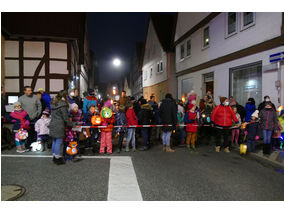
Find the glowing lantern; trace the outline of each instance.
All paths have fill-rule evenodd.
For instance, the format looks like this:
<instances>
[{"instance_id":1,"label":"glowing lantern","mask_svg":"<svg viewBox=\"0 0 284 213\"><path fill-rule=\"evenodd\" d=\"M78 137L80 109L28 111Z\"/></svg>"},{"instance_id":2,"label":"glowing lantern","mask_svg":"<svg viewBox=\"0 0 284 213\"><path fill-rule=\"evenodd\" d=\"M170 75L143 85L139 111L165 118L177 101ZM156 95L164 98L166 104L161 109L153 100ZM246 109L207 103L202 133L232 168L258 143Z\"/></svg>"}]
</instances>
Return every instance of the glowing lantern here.
<instances>
[{"instance_id":1,"label":"glowing lantern","mask_svg":"<svg viewBox=\"0 0 284 213\"><path fill-rule=\"evenodd\" d=\"M72 141L74 142L69 142L69 144L66 149L66 153L69 155L76 155L78 152L77 145L78 145L76 141Z\"/></svg>"},{"instance_id":2,"label":"glowing lantern","mask_svg":"<svg viewBox=\"0 0 284 213\"><path fill-rule=\"evenodd\" d=\"M182 96L182 102L185 103L185 98L186 97Z\"/></svg>"},{"instance_id":3,"label":"glowing lantern","mask_svg":"<svg viewBox=\"0 0 284 213\"><path fill-rule=\"evenodd\" d=\"M245 144L241 144L240 147L240 154L243 155L241 154L245 155L247 151L247 145Z\"/></svg>"},{"instance_id":4,"label":"glowing lantern","mask_svg":"<svg viewBox=\"0 0 284 213\"><path fill-rule=\"evenodd\" d=\"M93 125L100 125L101 123L101 117L98 115L94 115L93 117L92 115L91 122Z\"/></svg>"},{"instance_id":5,"label":"glowing lantern","mask_svg":"<svg viewBox=\"0 0 284 213\"><path fill-rule=\"evenodd\" d=\"M281 112L283 108L283 104L281 107L280 105L277 109L277 112Z\"/></svg>"},{"instance_id":6,"label":"glowing lantern","mask_svg":"<svg viewBox=\"0 0 284 213\"><path fill-rule=\"evenodd\" d=\"M107 107L103 107L103 109L101 111L101 116L104 118L111 118L112 116L112 110L111 109Z\"/></svg>"}]
</instances>

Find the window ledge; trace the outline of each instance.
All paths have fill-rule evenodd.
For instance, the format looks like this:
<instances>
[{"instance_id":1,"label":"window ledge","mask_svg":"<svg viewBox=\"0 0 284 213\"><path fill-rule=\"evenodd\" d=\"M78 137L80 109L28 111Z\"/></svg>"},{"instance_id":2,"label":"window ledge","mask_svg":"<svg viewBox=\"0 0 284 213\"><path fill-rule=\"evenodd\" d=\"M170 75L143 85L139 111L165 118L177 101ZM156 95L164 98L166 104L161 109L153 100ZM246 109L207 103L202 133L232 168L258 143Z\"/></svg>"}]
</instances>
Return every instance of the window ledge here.
<instances>
[{"instance_id":1,"label":"window ledge","mask_svg":"<svg viewBox=\"0 0 284 213\"><path fill-rule=\"evenodd\" d=\"M184 57L188 59L189 58L191 58L191 55L187 55L189 56Z\"/></svg>"},{"instance_id":2,"label":"window ledge","mask_svg":"<svg viewBox=\"0 0 284 213\"><path fill-rule=\"evenodd\" d=\"M240 31L243 31L251 27L255 26L255 22L252 23L246 26L242 26Z\"/></svg>"},{"instance_id":3,"label":"window ledge","mask_svg":"<svg viewBox=\"0 0 284 213\"><path fill-rule=\"evenodd\" d=\"M184 59L186 58L183 58L178 61L180 62L184 61Z\"/></svg>"},{"instance_id":4,"label":"window ledge","mask_svg":"<svg viewBox=\"0 0 284 213\"><path fill-rule=\"evenodd\" d=\"M237 31L234 32L230 34L226 34L225 36L225 39L229 38L237 34Z\"/></svg>"},{"instance_id":5,"label":"window ledge","mask_svg":"<svg viewBox=\"0 0 284 213\"><path fill-rule=\"evenodd\" d=\"M202 48L202 51L207 49L211 46L209 45L205 46Z\"/></svg>"}]
</instances>

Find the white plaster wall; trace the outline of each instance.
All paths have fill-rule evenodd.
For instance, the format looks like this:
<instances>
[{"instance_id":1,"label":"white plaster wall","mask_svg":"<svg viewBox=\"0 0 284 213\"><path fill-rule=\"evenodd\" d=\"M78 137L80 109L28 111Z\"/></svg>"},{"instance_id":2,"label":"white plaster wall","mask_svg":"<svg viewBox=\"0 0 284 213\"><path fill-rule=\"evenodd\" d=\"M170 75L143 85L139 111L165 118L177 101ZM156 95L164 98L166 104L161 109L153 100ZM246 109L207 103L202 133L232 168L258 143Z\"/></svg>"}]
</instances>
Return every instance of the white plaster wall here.
<instances>
[{"instance_id":1,"label":"white plaster wall","mask_svg":"<svg viewBox=\"0 0 284 213\"><path fill-rule=\"evenodd\" d=\"M5 76L19 76L19 61L17 60L7 60L6 58L5 63Z\"/></svg>"},{"instance_id":2,"label":"white plaster wall","mask_svg":"<svg viewBox=\"0 0 284 213\"><path fill-rule=\"evenodd\" d=\"M5 79L5 90L7 93L10 92L16 93L20 92L19 89L19 79Z\"/></svg>"},{"instance_id":3,"label":"white plaster wall","mask_svg":"<svg viewBox=\"0 0 284 213\"><path fill-rule=\"evenodd\" d=\"M44 55L44 42L27 41L24 41L24 57L43 57Z\"/></svg>"},{"instance_id":4,"label":"white plaster wall","mask_svg":"<svg viewBox=\"0 0 284 213\"><path fill-rule=\"evenodd\" d=\"M67 44L65 43L54 42L50 42L50 58L54 58L67 59Z\"/></svg>"},{"instance_id":5,"label":"white plaster wall","mask_svg":"<svg viewBox=\"0 0 284 213\"><path fill-rule=\"evenodd\" d=\"M146 41L146 45L143 63L142 70L142 81L143 87L151 86L159 83L163 81L167 80L167 60L166 53L164 52L162 47L159 41L152 23L152 20L149 24L149 27ZM157 72L157 63L161 61L163 61L163 72ZM144 80L144 73L147 72L147 80ZM152 66L152 76L150 79L150 70Z\"/></svg>"},{"instance_id":6,"label":"white plaster wall","mask_svg":"<svg viewBox=\"0 0 284 213\"><path fill-rule=\"evenodd\" d=\"M64 80L62 79L50 79L50 91L53 92L57 92L64 89Z\"/></svg>"},{"instance_id":7,"label":"white plaster wall","mask_svg":"<svg viewBox=\"0 0 284 213\"><path fill-rule=\"evenodd\" d=\"M262 12L260 13L256 13L256 21L255 25L245 30L240 31L240 19L241 13L238 17L239 22L237 31L238 33L230 37L226 38L225 33L225 19L226 13L222 13L215 18L209 23L210 31L210 47L203 50L203 43L202 39L203 35L203 30L206 26L192 34L190 38L191 40L191 57L186 58L180 62L180 43L176 48L176 72L179 72L206 62L237 51L254 45L260 43L278 36L280 36L281 32L282 18L282 13L266 13ZM189 39L188 38L184 40L184 42Z\"/></svg>"},{"instance_id":8,"label":"white plaster wall","mask_svg":"<svg viewBox=\"0 0 284 213\"><path fill-rule=\"evenodd\" d=\"M24 76L34 76L36 68L37 68L40 62L39 60L24 60ZM46 65L43 65L40 71L39 76L44 76L45 66Z\"/></svg>"},{"instance_id":9,"label":"white plaster wall","mask_svg":"<svg viewBox=\"0 0 284 213\"><path fill-rule=\"evenodd\" d=\"M178 97L181 98L181 79L192 78L193 80L193 88L196 92L198 96L202 97L202 75L214 71L214 99L217 104L219 104L218 96L224 96L229 97L229 69L239 66L259 61L262 61L262 66L270 65L269 59L269 55L280 52L284 51L284 46L276 48L266 51L262 52L239 59L222 64L205 69L192 73L181 76L178 77ZM268 73L262 73L262 98L266 95L270 96L272 102L278 105L277 96L277 91L275 87L275 82L277 79L277 72L272 72Z\"/></svg>"},{"instance_id":10,"label":"white plaster wall","mask_svg":"<svg viewBox=\"0 0 284 213\"><path fill-rule=\"evenodd\" d=\"M24 79L24 86L31 86L32 80L33 79Z\"/></svg>"},{"instance_id":11,"label":"white plaster wall","mask_svg":"<svg viewBox=\"0 0 284 213\"><path fill-rule=\"evenodd\" d=\"M65 61L50 61L50 73L63 74L67 74L69 73L67 69L67 62Z\"/></svg>"},{"instance_id":12,"label":"white plaster wall","mask_svg":"<svg viewBox=\"0 0 284 213\"><path fill-rule=\"evenodd\" d=\"M4 51L5 57L19 57L19 42L17 41L12 41L6 40L5 43L5 53Z\"/></svg>"}]
</instances>

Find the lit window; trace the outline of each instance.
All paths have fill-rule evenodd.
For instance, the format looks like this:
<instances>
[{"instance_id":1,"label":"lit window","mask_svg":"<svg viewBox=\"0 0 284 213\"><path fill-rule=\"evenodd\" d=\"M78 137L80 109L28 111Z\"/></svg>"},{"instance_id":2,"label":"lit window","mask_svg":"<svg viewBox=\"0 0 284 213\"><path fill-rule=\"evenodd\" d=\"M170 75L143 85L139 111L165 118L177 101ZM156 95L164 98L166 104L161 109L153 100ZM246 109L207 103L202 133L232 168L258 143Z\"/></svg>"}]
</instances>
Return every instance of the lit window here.
<instances>
[{"instance_id":1,"label":"lit window","mask_svg":"<svg viewBox=\"0 0 284 213\"><path fill-rule=\"evenodd\" d=\"M180 59L183 59L184 57L184 44L181 44L180 47Z\"/></svg>"},{"instance_id":2,"label":"lit window","mask_svg":"<svg viewBox=\"0 0 284 213\"><path fill-rule=\"evenodd\" d=\"M188 40L187 43L187 56L190 56L191 54L191 40Z\"/></svg>"},{"instance_id":3,"label":"lit window","mask_svg":"<svg viewBox=\"0 0 284 213\"><path fill-rule=\"evenodd\" d=\"M228 27L227 31L228 30L227 34L229 35L235 32L236 32L236 28L237 24L236 26L237 14L234 12L229 12L228 14L227 29Z\"/></svg>"},{"instance_id":4,"label":"lit window","mask_svg":"<svg viewBox=\"0 0 284 213\"><path fill-rule=\"evenodd\" d=\"M204 38L203 42L203 46L205 47L209 46L209 27L206 27L204 30L204 37L202 38Z\"/></svg>"}]
</instances>

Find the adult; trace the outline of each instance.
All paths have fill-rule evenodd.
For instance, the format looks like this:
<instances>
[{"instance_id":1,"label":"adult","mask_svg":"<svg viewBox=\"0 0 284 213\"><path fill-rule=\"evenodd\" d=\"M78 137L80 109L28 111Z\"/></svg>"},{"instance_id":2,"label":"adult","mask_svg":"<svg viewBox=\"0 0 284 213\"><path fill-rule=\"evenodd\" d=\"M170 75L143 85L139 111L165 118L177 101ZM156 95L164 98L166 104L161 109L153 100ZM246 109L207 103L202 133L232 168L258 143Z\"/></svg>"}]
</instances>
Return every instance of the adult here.
<instances>
[{"instance_id":1,"label":"adult","mask_svg":"<svg viewBox=\"0 0 284 213\"><path fill-rule=\"evenodd\" d=\"M213 128L210 126L211 120L211 115L213 110L215 106L215 104L211 96L207 96L208 100L204 103L204 108L201 114L201 118L200 120L201 124L206 124L203 126L201 126L200 131L201 139L208 145L211 140L211 136L215 135L214 134Z\"/></svg>"},{"instance_id":2,"label":"adult","mask_svg":"<svg viewBox=\"0 0 284 213\"><path fill-rule=\"evenodd\" d=\"M41 108L41 113L47 108L47 104L46 103L43 99L42 97L42 93L38 91L36 94L41 103L42 109Z\"/></svg>"},{"instance_id":3,"label":"adult","mask_svg":"<svg viewBox=\"0 0 284 213\"><path fill-rule=\"evenodd\" d=\"M39 88L38 91L42 94L42 98L45 102L47 107L48 107L49 111L51 108L50 107L50 103L52 99L51 99L50 95L45 92L43 88Z\"/></svg>"},{"instance_id":4,"label":"adult","mask_svg":"<svg viewBox=\"0 0 284 213\"><path fill-rule=\"evenodd\" d=\"M152 95L150 97L150 101L149 99L148 104L151 106L152 110L153 118L158 117L154 115L158 113L158 105L156 101L155 102L155 97L156 96ZM149 137L148 141L150 142L150 137L151 139L152 134L156 135L157 129L159 127L150 127L149 129L149 133L148 137ZM152 125L157 124L155 119L152 119L151 125L152 123Z\"/></svg>"},{"instance_id":5,"label":"adult","mask_svg":"<svg viewBox=\"0 0 284 213\"><path fill-rule=\"evenodd\" d=\"M245 122L247 122L251 120L251 116L255 111L256 109L255 102L254 98L249 98L247 103L246 104L245 109L246 111Z\"/></svg>"},{"instance_id":6,"label":"adult","mask_svg":"<svg viewBox=\"0 0 284 213\"><path fill-rule=\"evenodd\" d=\"M157 103L154 95L152 95L151 97L150 95L150 101L149 99L148 103L152 108L154 108L158 107L158 104Z\"/></svg>"},{"instance_id":7,"label":"adult","mask_svg":"<svg viewBox=\"0 0 284 213\"><path fill-rule=\"evenodd\" d=\"M40 116L42 112L42 106L40 101L36 95L33 95L33 92L31 86L25 86L24 88L24 92L25 94L20 97L18 101L19 102L21 103L22 107L28 114L30 118L30 128L28 131L28 136L26 145L27 147L26 148L30 149L30 145L37 140L37 133L35 132L34 125L37 120Z\"/></svg>"},{"instance_id":8,"label":"adult","mask_svg":"<svg viewBox=\"0 0 284 213\"><path fill-rule=\"evenodd\" d=\"M86 115L88 111L90 105L93 105L97 107L98 103L98 101L96 97L93 89L89 89L88 92L89 95L85 97L84 101L83 102L83 111L84 115Z\"/></svg>"},{"instance_id":9,"label":"adult","mask_svg":"<svg viewBox=\"0 0 284 213\"><path fill-rule=\"evenodd\" d=\"M208 94L207 96L206 94L203 99L200 100L200 102L199 107L201 112L204 111L205 104L208 102L209 98Z\"/></svg>"},{"instance_id":10,"label":"adult","mask_svg":"<svg viewBox=\"0 0 284 213\"><path fill-rule=\"evenodd\" d=\"M166 94L164 101L163 99L160 107L159 114L160 112L161 123L164 125L171 125L173 126L168 126L162 127L162 135L163 147L163 151L170 152L176 152L170 148L170 141L172 130L174 130L177 123L177 107L175 102L173 99L171 94L170 93Z\"/></svg>"},{"instance_id":11,"label":"adult","mask_svg":"<svg viewBox=\"0 0 284 213\"><path fill-rule=\"evenodd\" d=\"M278 129L278 120L276 111L273 108L273 106L271 102L270 101L266 101L265 104L265 108L261 110L259 114L260 124L260 128L262 129L263 137L263 154L268 155L270 154L271 150L271 138L273 131L277 131Z\"/></svg>"},{"instance_id":12,"label":"adult","mask_svg":"<svg viewBox=\"0 0 284 213\"><path fill-rule=\"evenodd\" d=\"M121 96L118 102L119 104L120 105L127 106L128 101L128 97L126 97L126 91L123 90L121 93Z\"/></svg>"},{"instance_id":13,"label":"adult","mask_svg":"<svg viewBox=\"0 0 284 213\"><path fill-rule=\"evenodd\" d=\"M240 115L242 121L244 120L246 115L246 111L244 107L237 102L233 96L230 96L229 100L229 104L232 108L234 105L237 109L237 111Z\"/></svg>"},{"instance_id":14,"label":"adult","mask_svg":"<svg viewBox=\"0 0 284 213\"><path fill-rule=\"evenodd\" d=\"M266 95L265 97L264 95L264 101L263 102L259 104L258 108L259 112L265 108L266 102L270 102L270 97ZM272 109L273 108L276 112L276 108L275 105L271 102Z\"/></svg>"},{"instance_id":15,"label":"adult","mask_svg":"<svg viewBox=\"0 0 284 213\"><path fill-rule=\"evenodd\" d=\"M79 109L82 109L82 102L80 97L78 88L75 88L74 90L74 94L73 99L78 106Z\"/></svg>"},{"instance_id":16,"label":"adult","mask_svg":"<svg viewBox=\"0 0 284 213\"><path fill-rule=\"evenodd\" d=\"M64 161L62 157L62 146L63 140L65 137L65 133L66 125L74 128L74 124L72 124L69 118L68 113L68 109L69 107L67 97L67 91L63 90L61 90L56 96L52 102L51 103L51 119L49 127L50 131L50 136L52 139L53 162L57 164L64 164Z\"/></svg>"},{"instance_id":17,"label":"adult","mask_svg":"<svg viewBox=\"0 0 284 213\"><path fill-rule=\"evenodd\" d=\"M229 100L225 97L220 97L220 105L216 106L213 110L211 117L212 124L215 126L216 130L216 152L220 152L221 144L221 138L223 135L224 144L223 144L225 153L226 152L230 152L229 147L230 146L229 141L229 137L231 134L231 130L230 128L233 124L232 120L233 121L237 124L239 122L233 110L229 105Z\"/></svg>"}]
</instances>

